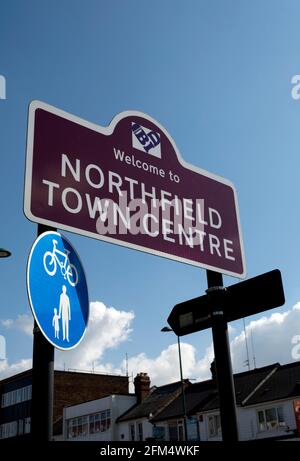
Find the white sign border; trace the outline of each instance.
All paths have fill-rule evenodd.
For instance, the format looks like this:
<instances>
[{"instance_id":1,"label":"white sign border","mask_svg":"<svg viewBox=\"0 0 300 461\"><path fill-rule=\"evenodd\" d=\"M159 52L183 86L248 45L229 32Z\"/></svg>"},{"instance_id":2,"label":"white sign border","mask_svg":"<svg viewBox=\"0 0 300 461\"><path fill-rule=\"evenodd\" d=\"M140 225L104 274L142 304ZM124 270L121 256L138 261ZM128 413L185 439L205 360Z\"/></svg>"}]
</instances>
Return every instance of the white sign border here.
<instances>
[{"instance_id":1,"label":"white sign border","mask_svg":"<svg viewBox=\"0 0 300 461\"><path fill-rule=\"evenodd\" d=\"M243 279L246 277L246 267L243 240L242 236L239 210L236 190L233 184L228 180L186 162L182 157L173 139L162 125L154 119L148 115L138 111L124 111L116 115L106 128L85 120L41 101L35 100L29 104L28 127L26 157L25 182L24 203L24 214L31 221L60 229L122 246L162 257L205 269L215 271L230 276ZM173 255L138 245L126 242L110 237L80 229L60 223L37 217L32 214L30 206L31 202L32 171L35 119L35 110L42 109L56 115L107 136L111 135L119 121L126 117L131 116L141 117L146 119L157 126L164 133L171 143L176 153L179 163L185 168L210 178L225 185L229 186L233 190L236 215L237 219L239 239L242 260L243 272L240 274L217 267Z\"/></svg>"}]
</instances>

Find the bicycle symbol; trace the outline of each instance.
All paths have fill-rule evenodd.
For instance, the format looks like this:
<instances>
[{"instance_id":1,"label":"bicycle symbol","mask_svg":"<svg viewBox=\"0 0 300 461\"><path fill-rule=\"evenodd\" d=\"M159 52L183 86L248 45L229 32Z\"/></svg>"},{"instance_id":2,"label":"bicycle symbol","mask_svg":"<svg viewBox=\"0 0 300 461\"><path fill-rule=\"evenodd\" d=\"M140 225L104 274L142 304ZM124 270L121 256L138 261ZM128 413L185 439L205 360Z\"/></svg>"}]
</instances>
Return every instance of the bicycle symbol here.
<instances>
[{"instance_id":1,"label":"bicycle symbol","mask_svg":"<svg viewBox=\"0 0 300 461\"><path fill-rule=\"evenodd\" d=\"M62 276L67 279L70 285L74 287L78 282L78 273L76 268L69 260L69 256L70 251L65 249L65 253L57 249L56 246L58 242L56 240L52 240L53 244L53 248L52 252L48 251L44 254L43 259L44 268L49 276L55 276L57 269L57 265L59 265L61 272ZM60 261L58 255L60 255L64 260Z\"/></svg>"}]
</instances>

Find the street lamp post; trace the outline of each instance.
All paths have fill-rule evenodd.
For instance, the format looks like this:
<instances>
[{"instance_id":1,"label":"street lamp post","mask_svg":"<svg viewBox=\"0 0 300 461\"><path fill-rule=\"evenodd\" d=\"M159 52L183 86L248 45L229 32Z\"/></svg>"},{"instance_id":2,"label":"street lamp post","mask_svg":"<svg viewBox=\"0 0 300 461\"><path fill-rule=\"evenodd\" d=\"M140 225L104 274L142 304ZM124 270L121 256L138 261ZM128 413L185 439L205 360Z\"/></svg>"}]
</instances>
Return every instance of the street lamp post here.
<instances>
[{"instance_id":1,"label":"street lamp post","mask_svg":"<svg viewBox=\"0 0 300 461\"><path fill-rule=\"evenodd\" d=\"M182 368L181 347L180 342L180 338L181 337L177 336L178 350L179 359L180 375L181 386L182 402L183 415L184 427L184 436L186 442L187 440L187 419L186 402L184 388L183 373ZM161 329L161 332L174 332L172 331L174 330L169 327L166 326Z\"/></svg>"}]
</instances>

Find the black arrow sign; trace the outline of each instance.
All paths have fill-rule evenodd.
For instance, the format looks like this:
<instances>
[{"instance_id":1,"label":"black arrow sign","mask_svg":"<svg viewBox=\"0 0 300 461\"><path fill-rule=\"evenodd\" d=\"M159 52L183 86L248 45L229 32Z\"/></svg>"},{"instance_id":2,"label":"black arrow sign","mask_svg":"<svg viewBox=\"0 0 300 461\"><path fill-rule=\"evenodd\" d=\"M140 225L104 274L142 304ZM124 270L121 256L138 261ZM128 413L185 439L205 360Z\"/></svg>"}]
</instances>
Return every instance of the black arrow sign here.
<instances>
[{"instance_id":1,"label":"black arrow sign","mask_svg":"<svg viewBox=\"0 0 300 461\"><path fill-rule=\"evenodd\" d=\"M227 322L235 320L278 307L284 304L285 300L281 274L278 269L272 271L233 285L223 290L221 296L219 294L220 309L224 310L224 315ZM177 335L181 336L206 329L211 327L211 310L213 299L208 295L204 295L175 305L168 319L169 324Z\"/></svg>"}]
</instances>

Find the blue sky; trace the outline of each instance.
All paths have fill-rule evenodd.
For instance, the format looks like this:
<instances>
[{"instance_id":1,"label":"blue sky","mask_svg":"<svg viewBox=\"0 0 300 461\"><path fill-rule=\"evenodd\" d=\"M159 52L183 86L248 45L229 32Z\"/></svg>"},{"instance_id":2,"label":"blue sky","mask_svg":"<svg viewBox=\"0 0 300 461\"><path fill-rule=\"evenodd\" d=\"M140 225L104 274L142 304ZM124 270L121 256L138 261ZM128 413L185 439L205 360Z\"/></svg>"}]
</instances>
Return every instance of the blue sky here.
<instances>
[{"instance_id":1,"label":"blue sky","mask_svg":"<svg viewBox=\"0 0 300 461\"><path fill-rule=\"evenodd\" d=\"M277 311L277 326L294 315L293 327L279 330L281 356L277 358L272 331L263 351L257 349L258 365L277 360L291 361L291 338L300 331L299 309L290 310L300 300L299 247L300 212L299 203L300 102L291 97L291 77L300 72L299 32L300 6L299 1L256 0L252 1L154 0L150 2L130 0L104 0L22 1L13 0L0 5L0 75L5 76L7 87L6 100L0 100L1 210L0 246L10 248L13 256L0 262L0 334L5 336L7 344L6 371L21 360L31 358L32 345L30 335L25 333L30 313L26 290L26 260L36 234L36 225L28 221L23 214L24 170L28 103L35 98L105 127L116 114L124 110L141 110L159 121L170 133L187 162L229 179L235 184L238 194L248 278L278 267L282 272L287 303ZM91 302L95 302L95 340L90 339L90 347L99 347L99 354L91 353L92 360L102 369L119 371L126 352L133 373L139 365L154 370L154 364L166 358L165 350L176 354L175 335L159 333L175 303L203 294L206 287L205 270L72 234L65 233L81 256L87 275ZM182 338L189 353L197 355L196 377L201 377L199 362L211 345L211 335L209 331ZM238 343L241 358L246 349L239 343L242 321L232 324L231 338ZM105 329L117 324L115 340L109 343ZM57 365L75 363L67 353L57 360ZM77 359L86 353L83 342L77 350ZM262 323L255 323L258 345ZM224 277L225 284L236 283L237 279ZM103 315L103 323L96 313L98 307ZM245 321L258 322L262 315ZM192 366L186 373L194 377ZM84 359L81 366L92 366ZM242 357L235 366L241 368ZM146 361L139 360L141 352Z\"/></svg>"}]
</instances>

